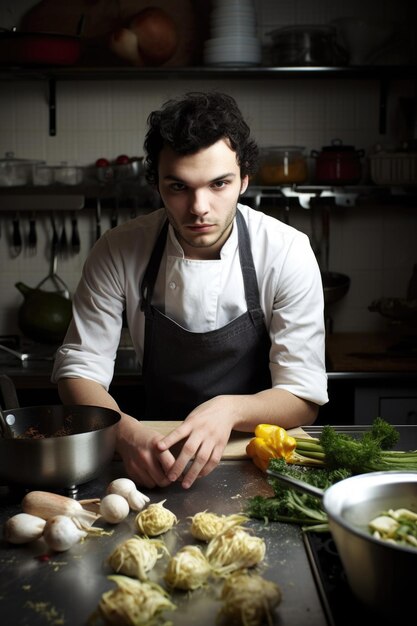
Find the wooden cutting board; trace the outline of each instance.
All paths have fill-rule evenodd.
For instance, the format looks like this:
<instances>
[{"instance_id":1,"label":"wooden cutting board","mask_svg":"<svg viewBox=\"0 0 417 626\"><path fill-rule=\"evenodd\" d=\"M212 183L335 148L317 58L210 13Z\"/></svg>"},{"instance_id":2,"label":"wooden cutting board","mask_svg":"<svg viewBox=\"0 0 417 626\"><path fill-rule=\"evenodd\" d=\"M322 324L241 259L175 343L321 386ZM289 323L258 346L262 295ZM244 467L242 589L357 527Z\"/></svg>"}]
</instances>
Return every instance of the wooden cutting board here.
<instances>
[{"instance_id":1,"label":"wooden cutting board","mask_svg":"<svg viewBox=\"0 0 417 626\"><path fill-rule=\"evenodd\" d=\"M248 458L246 454L246 446L253 437L253 434L233 432L231 437L224 451L222 458L225 459L243 459ZM151 428L153 428L162 434L165 435L171 431L181 423L177 421L142 421L141 423ZM294 428L286 431L292 436L310 437L302 428Z\"/></svg>"}]
</instances>

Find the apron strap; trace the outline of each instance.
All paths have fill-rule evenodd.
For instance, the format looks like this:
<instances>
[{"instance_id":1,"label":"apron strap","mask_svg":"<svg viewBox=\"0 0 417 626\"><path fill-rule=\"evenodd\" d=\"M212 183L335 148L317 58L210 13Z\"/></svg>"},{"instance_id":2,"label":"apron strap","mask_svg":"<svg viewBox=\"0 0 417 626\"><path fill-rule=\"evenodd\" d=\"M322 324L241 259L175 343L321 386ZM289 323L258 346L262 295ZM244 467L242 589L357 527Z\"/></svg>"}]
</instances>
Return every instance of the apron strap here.
<instances>
[{"instance_id":1,"label":"apron strap","mask_svg":"<svg viewBox=\"0 0 417 626\"><path fill-rule=\"evenodd\" d=\"M242 272L244 284L245 294L248 310L250 312L260 309L259 291L254 263L250 245L250 241L248 229L242 214L238 208L236 214L239 237L238 236L239 246L239 253Z\"/></svg>"},{"instance_id":2,"label":"apron strap","mask_svg":"<svg viewBox=\"0 0 417 626\"><path fill-rule=\"evenodd\" d=\"M149 262L145 271L141 286L141 310L144 311L146 307L150 307L152 299L153 292L159 268L166 242L169 222L166 220L162 227L151 255Z\"/></svg>"}]
</instances>

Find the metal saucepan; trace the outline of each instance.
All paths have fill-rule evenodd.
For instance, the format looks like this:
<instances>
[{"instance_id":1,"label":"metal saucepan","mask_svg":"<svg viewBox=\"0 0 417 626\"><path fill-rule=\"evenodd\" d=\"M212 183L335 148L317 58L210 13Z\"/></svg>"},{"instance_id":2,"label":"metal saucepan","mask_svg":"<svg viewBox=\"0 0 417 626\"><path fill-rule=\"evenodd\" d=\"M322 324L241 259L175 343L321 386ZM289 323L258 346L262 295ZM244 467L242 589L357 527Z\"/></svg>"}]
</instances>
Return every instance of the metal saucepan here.
<instances>
[{"instance_id":1,"label":"metal saucepan","mask_svg":"<svg viewBox=\"0 0 417 626\"><path fill-rule=\"evenodd\" d=\"M98 476L112 459L115 452L116 426L120 419L120 414L113 410L101 407L81 405L47 405L2 410L4 421L11 426L13 437L9 439L1 427L3 437L0 437L0 485L18 485L31 488L52 489L71 489Z\"/></svg>"},{"instance_id":2,"label":"metal saucepan","mask_svg":"<svg viewBox=\"0 0 417 626\"><path fill-rule=\"evenodd\" d=\"M376 539L369 533L368 526L369 521L385 510L403 508L417 511L417 472L376 472L358 475L339 481L324 491L301 481L267 470L268 474L291 487L322 499L324 509L328 517L330 530L346 573L349 584L357 598L373 611L397 621L400 608L403 614L415 609L415 574L417 566L417 548L399 546Z\"/></svg>"}]
</instances>

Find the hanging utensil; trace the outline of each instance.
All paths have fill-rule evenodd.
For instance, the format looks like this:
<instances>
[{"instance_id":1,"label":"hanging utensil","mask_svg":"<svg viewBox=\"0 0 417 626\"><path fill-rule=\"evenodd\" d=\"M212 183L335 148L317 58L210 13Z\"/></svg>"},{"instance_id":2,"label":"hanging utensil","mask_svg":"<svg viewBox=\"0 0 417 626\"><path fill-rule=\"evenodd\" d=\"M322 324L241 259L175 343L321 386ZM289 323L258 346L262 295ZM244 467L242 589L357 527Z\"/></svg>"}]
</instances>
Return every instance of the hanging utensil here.
<instances>
[{"instance_id":1,"label":"hanging utensil","mask_svg":"<svg viewBox=\"0 0 417 626\"><path fill-rule=\"evenodd\" d=\"M80 251L81 246L80 245L80 238L78 228L78 223L77 218L74 211L71 219L72 227L71 244L73 253L77 255Z\"/></svg>"},{"instance_id":2,"label":"hanging utensil","mask_svg":"<svg viewBox=\"0 0 417 626\"><path fill-rule=\"evenodd\" d=\"M13 256L16 257L21 253L22 247L22 238L20 228L20 219L17 211L12 222L13 227L12 240L12 246Z\"/></svg>"},{"instance_id":3,"label":"hanging utensil","mask_svg":"<svg viewBox=\"0 0 417 626\"><path fill-rule=\"evenodd\" d=\"M59 243L59 249L61 256L65 256L67 255L68 247L68 242L65 224L65 215L63 215L62 222L62 229L60 238Z\"/></svg>"},{"instance_id":4,"label":"hanging utensil","mask_svg":"<svg viewBox=\"0 0 417 626\"><path fill-rule=\"evenodd\" d=\"M56 229L55 216L53 212L52 211L50 219L52 230L52 238L51 242L52 256L53 257L57 255L59 246L59 238L57 228Z\"/></svg>"},{"instance_id":5,"label":"hanging utensil","mask_svg":"<svg viewBox=\"0 0 417 626\"><path fill-rule=\"evenodd\" d=\"M41 289L41 286L50 281L54 286L56 291L68 299L70 298L70 292L65 282L57 275L57 260L59 249L59 239L56 227L54 214L52 212L51 217L52 234L51 249L51 256L50 271L48 275L37 285L36 289Z\"/></svg>"},{"instance_id":6,"label":"hanging utensil","mask_svg":"<svg viewBox=\"0 0 417 626\"><path fill-rule=\"evenodd\" d=\"M117 190L116 193L114 200L114 205L111 214L110 220L110 224L111 228L112 228L116 227L118 223L119 207L119 196Z\"/></svg>"},{"instance_id":7,"label":"hanging utensil","mask_svg":"<svg viewBox=\"0 0 417 626\"><path fill-rule=\"evenodd\" d=\"M36 253L37 243L36 217L35 212L32 212L29 219L29 229L28 236L27 240L28 248L33 254Z\"/></svg>"}]
</instances>

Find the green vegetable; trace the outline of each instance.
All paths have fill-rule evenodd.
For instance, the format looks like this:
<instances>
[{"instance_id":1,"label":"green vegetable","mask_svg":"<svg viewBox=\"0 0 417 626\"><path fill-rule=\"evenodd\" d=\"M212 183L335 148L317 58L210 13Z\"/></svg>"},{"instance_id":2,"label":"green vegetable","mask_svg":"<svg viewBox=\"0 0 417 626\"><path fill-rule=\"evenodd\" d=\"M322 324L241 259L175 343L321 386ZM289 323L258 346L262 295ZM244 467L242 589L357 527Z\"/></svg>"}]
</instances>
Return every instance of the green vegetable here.
<instances>
[{"instance_id":1,"label":"green vegetable","mask_svg":"<svg viewBox=\"0 0 417 626\"><path fill-rule=\"evenodd\" d=\"M399 435L395 427L377 416L370 430L364 433L359 439L344 433L338 433L332 426L324 425L319 439L315 438L297 438L297 464L309 464L312 458L317 462L318 455L322 453L322 465L330 469L345 468L356 474L374 471L403 470L417 471L417 451L401 451L389 450L397 443Z\"/></svg>"},{"instance_id":2,"label":"green vegetable","mask_svg":"<svg viewBox=\"0 0 417 626\"><path fill-rule=\"evenodd\" d=\"M409 547L417 547L417 513L411 510L402 508L394 510L392 509L383 512L369 522L369 528L373 536L384 541L392 542Z\"/></svg>"},{"instance_id":3,"label":"green vegetable","mask_svg":"<svg viewBox=\"0 0 417 626\"><path fill-rule=\"evenodd\" d=\"M327 516L318 497L298 492L285 486L277 479L271 477L267 480L274 490L274 496L270 497L256 496L250 499L247 504L246 513L253 518L263 519L267 522L276 521L299 524L312 530L328 530ZM336 482L351 475L347 470L330 470L326 468L315 469L307 467L299 467L287 464L284 459L270 459L269 468L279 473L293 477L318 487L324 490Z\"/></svg>"},{"instance_id":4,"label":"green vegetable","mask_svg":"<svg viewBox=\"0 0 417 626\"><path fill-rule=\"evenodd\" d=\"M324 490L336 482L351 475L374 471L401 470L410 470L417 471L417 451L399 451L389 450L398 442L399 434L395 427L378 417L374 420L371 429L358 438L344 433L339 433L330 425L323 426L322 432L319 438L310 438L295 437L297 444L291 459L273 458L269 460L269 469L294 477L318 487ZM311 530L328 530L327 519L319 498L309 495L300 493L281 484L278 480L271 477L267 480L274 488L274 497L255 496L248 501L246 513L253 518L292 523L297 523Z\"/></svg>"}]
</instances>

